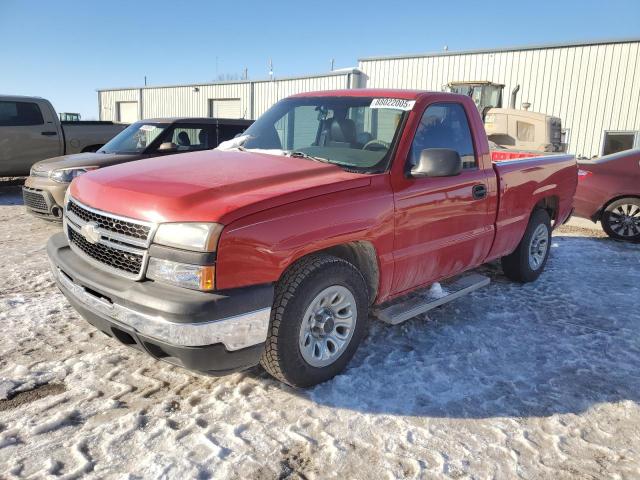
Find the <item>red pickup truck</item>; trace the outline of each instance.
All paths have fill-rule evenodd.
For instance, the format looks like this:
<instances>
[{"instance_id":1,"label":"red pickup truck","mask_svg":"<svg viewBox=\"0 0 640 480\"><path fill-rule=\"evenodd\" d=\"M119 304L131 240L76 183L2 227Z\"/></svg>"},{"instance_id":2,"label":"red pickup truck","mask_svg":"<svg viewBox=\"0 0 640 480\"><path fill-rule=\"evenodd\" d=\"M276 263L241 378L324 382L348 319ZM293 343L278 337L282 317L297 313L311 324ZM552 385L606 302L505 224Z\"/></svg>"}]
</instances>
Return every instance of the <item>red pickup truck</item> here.
<instances>
[{"instance_id":1,"label":"red pickup truck","mask_svg":"<svg viewBox=\"0 0 640 480\"><path fill-rule=\"evenodd\" d=\"M226 142L217 150L135 162L93 171L74 180L64 206L64 232L51 237L47 248L57 284L75 308L94 326L121 342L163 360L207 374L223 374L261 363L274 377L293 386L306 387L327 380L345 368L366 331L370 312L389 323L396 324L487 283L488 278L460 274L491 260L500 259L507 277L524 283L538 278L549 256L551 229L568 219L577 182L576 159L563 154L492 164L481 117L471 99L462 95L420 91L365 89L308 93L280 100L240 137ZM447 279L453 279L437 297L411 294Z\"/></svg>"}]
</instances>

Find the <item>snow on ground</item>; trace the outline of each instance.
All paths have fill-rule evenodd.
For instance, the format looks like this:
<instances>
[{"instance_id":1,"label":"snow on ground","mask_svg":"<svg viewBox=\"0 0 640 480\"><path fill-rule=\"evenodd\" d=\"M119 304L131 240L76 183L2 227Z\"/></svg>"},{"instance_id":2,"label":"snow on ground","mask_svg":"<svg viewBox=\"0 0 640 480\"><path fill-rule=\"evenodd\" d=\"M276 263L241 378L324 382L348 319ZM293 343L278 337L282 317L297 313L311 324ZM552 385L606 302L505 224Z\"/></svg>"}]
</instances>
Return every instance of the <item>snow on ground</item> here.
<instances>
[{"instance_id":1,"label":"snow on ground","mask_svg":"<svg viewBox=\"0 0 640 480\"><path fill-rule=\"evenodd\" d=\"M76 314L52 284L44 249L45 240L60 227L28 216L20 205L19 189L9 188L0 193L0 322L3 332L0 343L0 478L46 477L145 478L636 478L640 477L640 246L613 242L585 225L565 227L554 237L552 256L540 281L523 286L506 281L496 264L479 269L493 278L489 287L400 326L392 327L372 321L368 337L344 374L309 391L297 391L279 384L259 369L220 378L206 378L154 360L97 332Z\"/></svg>"}]
</instances>

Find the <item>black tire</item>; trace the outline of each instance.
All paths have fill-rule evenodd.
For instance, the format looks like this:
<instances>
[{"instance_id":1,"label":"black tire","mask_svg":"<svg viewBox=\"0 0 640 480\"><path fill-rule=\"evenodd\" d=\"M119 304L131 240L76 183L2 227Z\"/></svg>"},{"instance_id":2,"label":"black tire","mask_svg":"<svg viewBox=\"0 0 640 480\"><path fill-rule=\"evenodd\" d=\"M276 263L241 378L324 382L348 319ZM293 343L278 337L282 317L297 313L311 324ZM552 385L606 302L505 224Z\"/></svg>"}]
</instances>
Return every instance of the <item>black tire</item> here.
<instances>
[{"instance_id":1,"label":"black tire","mask_svg":"<svg viewBox=\"0 0 640 480\"><path fill-rule=\"evenodd\" d=\"M640 242L640 198L627 197L617 200L609 204L604 210L601 216L601 222L603 229L608 236L614 239L633 242ZM630 223L624 226L624 217L631 219Z\"/></svg>"},{"instance_id":2,"label":"black tire","mask_svg":"<svg viewBox=\"0 0 640 480\"><path fill-rule=\"evenodd\" d=\"M305 388L327 381L342 371L354 354L366 332L368 312L368 298L367 287L363 277L354 265L342 259L328 255L320 254L302 259L287 270L276 286L275 295L270 324L270 328L261 362L266 371L279 380L293 387ZM312 301L326 289L335 285L347 288L356 301L356 315L355 326L345 349L331 364L321 367L313 367L303 357L299 343L304 314Z\"/></svg>"},{"instance_id":3,"label":"black tire","mask_svg":"<svg viewBox=\"0 0 640 480\"><path fill-rule=\"evenodd\" d=\"M507 256L501 258L501 262L504 273L509 279L523 283L531 282L537 279L544 269L549 255L551 244L551 224L549 215L545 210L537 209L532 214L523 237L514 252ZM530 258L531 252L537 244L534 235L542 225L546 226L546 249L543 259L533 266Z\"/></svg>"}]
</instances>

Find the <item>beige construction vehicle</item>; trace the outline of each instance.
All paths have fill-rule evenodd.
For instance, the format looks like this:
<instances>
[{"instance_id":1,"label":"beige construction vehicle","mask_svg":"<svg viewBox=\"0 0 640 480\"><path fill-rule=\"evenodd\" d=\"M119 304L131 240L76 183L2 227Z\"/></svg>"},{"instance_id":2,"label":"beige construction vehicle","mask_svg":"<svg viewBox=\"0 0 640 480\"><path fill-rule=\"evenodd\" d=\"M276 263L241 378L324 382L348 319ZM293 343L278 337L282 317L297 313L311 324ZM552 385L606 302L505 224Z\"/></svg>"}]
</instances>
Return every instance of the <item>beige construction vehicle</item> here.
<instances>
[{"instance_id":1,"label":"beige construction vehicle","mask_svg":"<svg viewBox=\"0 0 640 480\"><path fill-rule=\"evenodd\" d=\"M510 108L502 108L502 101L504 85L486 81L470 81L468 82L451 82L444 88L451 92L467 95L472 98L483 118L489 140L502 147L508 149L548 152L565 152L567 147L562 138L562 124L560 118L537 112L529 111L530 103L522 103L522 109L516 109L516 99L520 86L516 86L511 94Z\"/></svg>"}]
</instances>

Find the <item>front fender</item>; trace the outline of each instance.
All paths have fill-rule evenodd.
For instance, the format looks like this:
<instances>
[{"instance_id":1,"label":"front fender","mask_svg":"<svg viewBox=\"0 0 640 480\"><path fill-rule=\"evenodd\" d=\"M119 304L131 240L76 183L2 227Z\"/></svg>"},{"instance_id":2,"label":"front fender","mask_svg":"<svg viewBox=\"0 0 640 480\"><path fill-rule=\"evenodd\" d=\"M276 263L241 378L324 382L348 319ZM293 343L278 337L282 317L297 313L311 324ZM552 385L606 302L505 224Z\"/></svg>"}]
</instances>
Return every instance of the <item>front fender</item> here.
<instances>
[{"instance_id":1,"label":"front fender","mask_svg":"<svg viewBox=\"0 0 640 480\"><path fill-rule=\"evenodd\" d=\"M216 287L220 290L242 286L276 282L288 266L306 255L342 244L358 241L369 241L378 253L379 259L381 291L386 280L391 281L393 237L393 197L386 175L382 180L374 181L368 186L312 198L266 210L240 219L225 227L219 241L216 271Z\"/></svg>"}]
</instances>

